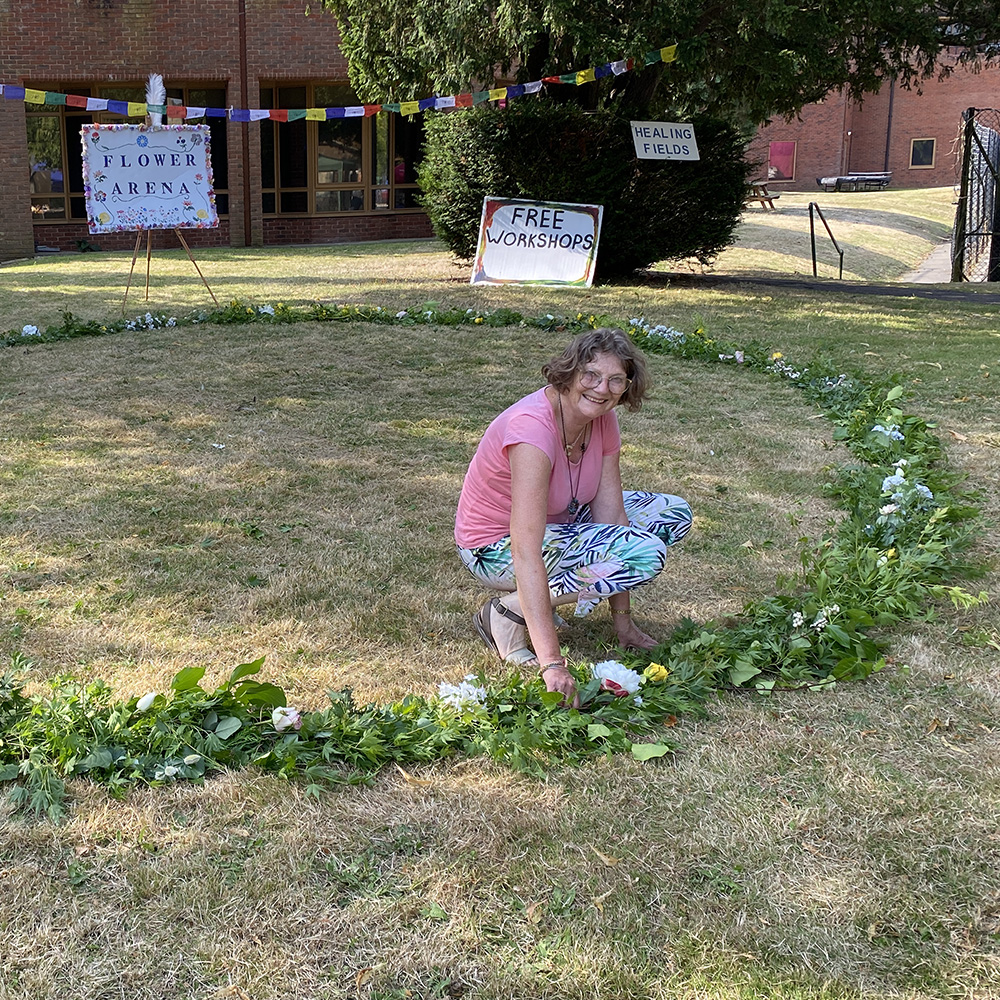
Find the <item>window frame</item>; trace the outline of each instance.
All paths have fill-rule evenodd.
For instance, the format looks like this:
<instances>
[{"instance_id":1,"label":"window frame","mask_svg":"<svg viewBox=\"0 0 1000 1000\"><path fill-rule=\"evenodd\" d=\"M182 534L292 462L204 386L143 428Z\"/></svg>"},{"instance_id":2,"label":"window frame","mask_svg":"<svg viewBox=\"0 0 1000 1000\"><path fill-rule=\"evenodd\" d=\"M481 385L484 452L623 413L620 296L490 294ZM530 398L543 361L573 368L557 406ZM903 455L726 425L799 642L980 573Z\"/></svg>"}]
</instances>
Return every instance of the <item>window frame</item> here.
<instances>
[{"instance_id":1,"label":"window frame","mask_svg":"<svg viewBox=\"0 0 1000 1000\"><path fill-rule=\"evenodd\" d=\"M937 141L935 137L917 137L910 140L910 154L908 168L918 170L926 170L933 169L936 164ZM913 162L916 143L926 143L931 142L931 162L926 164L916 164Z\"/></svg>"},{"instance_id":2,"label":"window frame","mask_svg":"<svg viewBox=\"0 0 1000 1000\"><path fill-rule=\"evenodd\" d=\"M381 111L374 115L348 118L343 121L357 121L361 126L361 180L321 184L319 177L319 121L298 118L305 126L306 185L283 185L281 174L281 130L290 123L267 120L260 121L262 127L271 129L272 139L262 142L261 184L260 191L262 211L264 219L351 217L393 213L418 214L423 210L417 205L396 207L396 198L420 191L416 181L397 181L391 168L386 183L376 176L377 145L381 122L386 122L388 133L386 147L387 163L394 164L396 154L397 132L394 113ZM285 107L280 91L304 88L306 108L327 106L315 99L319 88L350 88L344 81L314 81L302 82L261 80L259 106ZM361 207L323 211L317 209L317 196L330 192L352 192L361 189ZM306 195L306 209L298 211L282 211L283 195ZM273 176L273 185L264 185L266 176ZM385 191L385 203L381 205L379 195ZM269 165L263 160L268 154L272 158ZM353 99L353 106L360 106L362 102Z\"/></svg>"},{"instance_id":3,"label":"window frame","mask_svg":"<svg viewBox=\"0 0 1000 1000\"><path fill-rule=\"evenodd\" d=\"M767 181L776 182L786 182L795 180L797 163L797 150L798 140L771 140L768 144L767 177ZM791 164L791 175L780 177L771 177L770 172L772 163L771 148L777 145L792 145Z\"/></svg>"}]
</instances>

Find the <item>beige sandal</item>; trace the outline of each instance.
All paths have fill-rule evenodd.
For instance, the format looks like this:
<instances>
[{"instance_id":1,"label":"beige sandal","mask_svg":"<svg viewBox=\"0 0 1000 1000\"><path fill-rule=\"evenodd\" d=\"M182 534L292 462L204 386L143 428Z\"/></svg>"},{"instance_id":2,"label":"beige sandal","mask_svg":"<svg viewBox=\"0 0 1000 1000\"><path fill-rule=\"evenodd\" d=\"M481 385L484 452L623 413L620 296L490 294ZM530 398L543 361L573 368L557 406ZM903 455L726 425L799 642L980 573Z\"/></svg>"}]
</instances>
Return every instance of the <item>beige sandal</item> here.
<instances>
[{"instance_id":1,"label":"beige sandal","mask_svg":"<svg viewBox=\"0 0 1000 1000\"><path fill-rule=\"evenodd\" d=\"M492 598L486 602L473 617L474 625L480 637L502 662L517 666L536 665L538 661L533 651L525 644L502 653L497 637L508 639L508 643L525 642L527 638L526 623L524 618L503 605L499 598ZM492 616L494 611L512 623L514 627L498 624L497 635L495 635ZM499 636L499 628L506 628L506 636Z\"/></svg>"}]
</instances>

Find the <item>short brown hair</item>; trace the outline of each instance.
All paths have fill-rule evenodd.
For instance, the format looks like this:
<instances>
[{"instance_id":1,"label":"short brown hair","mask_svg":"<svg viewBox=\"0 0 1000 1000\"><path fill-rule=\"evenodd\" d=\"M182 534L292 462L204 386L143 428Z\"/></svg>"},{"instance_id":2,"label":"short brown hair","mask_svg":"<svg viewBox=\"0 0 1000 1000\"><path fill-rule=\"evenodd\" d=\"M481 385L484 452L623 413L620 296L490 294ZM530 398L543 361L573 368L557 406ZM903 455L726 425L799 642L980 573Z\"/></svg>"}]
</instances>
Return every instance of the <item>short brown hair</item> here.
<instances>
[{"instance_id":1,"label":"short brown hair","mask_svg":"<svg viewBox=\"0 0 1000 1000\"><path fill-rule=\"evenodd\" d=\"M598 354L608 354L617 358L621 363L631 383L619 400L619 405L623 404L631 411L639 410L644 397L651 387L643 354L621 329L604 327L581 333L570 342L561 354L550 360L542 369L542 373L549 383L561 393L568 390L579 372Z\"/></svg>"}]
</instances>

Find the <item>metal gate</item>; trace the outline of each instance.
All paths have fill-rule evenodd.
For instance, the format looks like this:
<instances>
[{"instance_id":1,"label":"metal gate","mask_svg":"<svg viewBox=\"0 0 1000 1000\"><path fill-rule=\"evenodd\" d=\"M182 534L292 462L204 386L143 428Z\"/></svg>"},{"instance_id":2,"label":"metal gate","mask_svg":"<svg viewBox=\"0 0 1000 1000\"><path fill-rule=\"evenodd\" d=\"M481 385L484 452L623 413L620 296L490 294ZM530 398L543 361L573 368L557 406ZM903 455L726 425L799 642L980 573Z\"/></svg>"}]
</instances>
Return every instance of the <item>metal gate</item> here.
<instances>
[{"instance_id":1,"label":"metal gate","mask_svg":"<svg viewBox=\"0 0 1000 1000\"><path fill-rule=\"evenodd\" d=\"M955 220L952 247L952 281L1000 281L1000 141L1000 110L968 108L963 114L963 153L961 161L960 190Z\"/></svg>"}]
</instances>

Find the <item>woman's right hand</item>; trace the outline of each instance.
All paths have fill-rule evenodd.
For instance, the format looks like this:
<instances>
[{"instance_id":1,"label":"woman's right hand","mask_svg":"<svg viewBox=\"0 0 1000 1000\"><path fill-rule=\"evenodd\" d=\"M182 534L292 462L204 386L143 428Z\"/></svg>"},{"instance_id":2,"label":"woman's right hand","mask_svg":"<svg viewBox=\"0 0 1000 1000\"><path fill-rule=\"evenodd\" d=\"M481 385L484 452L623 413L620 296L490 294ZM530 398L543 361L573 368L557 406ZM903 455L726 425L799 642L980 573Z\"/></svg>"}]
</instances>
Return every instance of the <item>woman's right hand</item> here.
<instances>
[{"instance_id":1,"label":"woman's right hand","mask_svg":"<svg viewBox=\"0 0 1000 1000\"><path fill-rule=\"evenodd\" d=\"M546 687L549 692L557 692L563 694L563 704L578 709L580 704L575 680L564 662L541 667L541 675Z\"/></svg>"}]
</instances>

